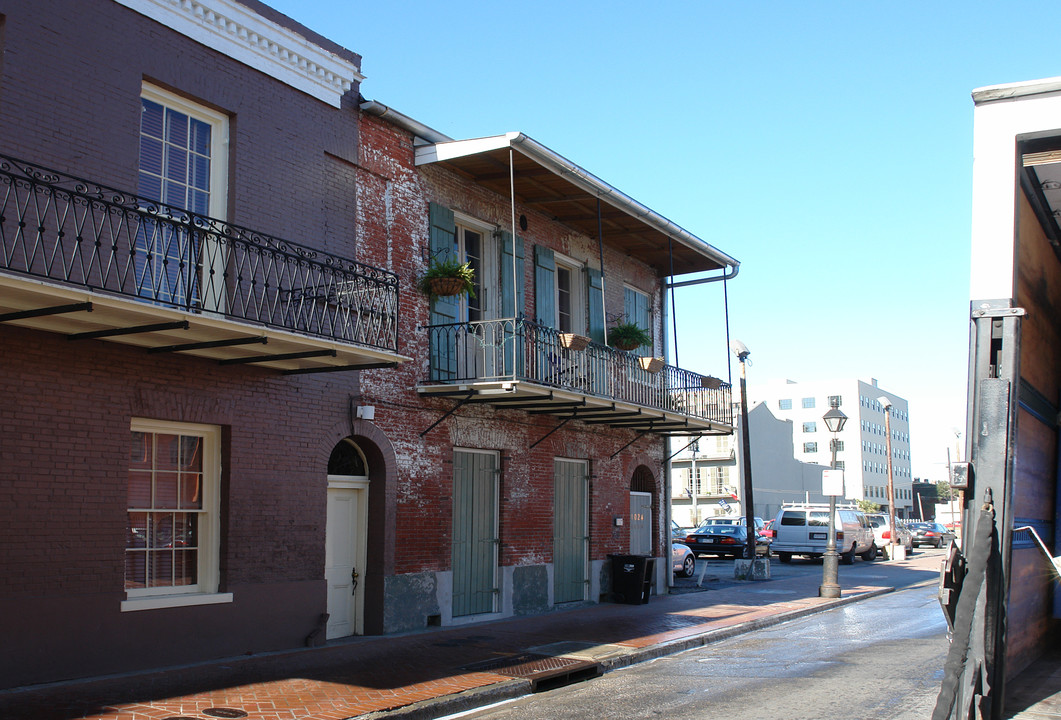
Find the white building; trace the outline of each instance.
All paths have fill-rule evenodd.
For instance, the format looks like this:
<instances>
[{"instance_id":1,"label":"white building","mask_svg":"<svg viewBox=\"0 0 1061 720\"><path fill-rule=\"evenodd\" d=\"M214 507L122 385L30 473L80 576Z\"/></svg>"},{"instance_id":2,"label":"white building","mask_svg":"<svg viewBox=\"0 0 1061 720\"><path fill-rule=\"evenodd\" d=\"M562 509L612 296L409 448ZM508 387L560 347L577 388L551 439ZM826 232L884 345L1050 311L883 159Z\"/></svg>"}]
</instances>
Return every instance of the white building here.
<instances>
[{"instance_id":1,"label":"white building","mask_svg":"<svg viewBox=\"0 0 1061 720\"><path fill-rule=\"evenodd\" d=\"M671 480L672 518L681 527L695 527L706 518L718 516L742 516L743 510L739 501L741 480L736 461L737 457L736 446L741 435L737 434L700 437L697 441L690 437L677 437L672 442L673 452L678 452L672 460Z\"/></svg>"},{"instance_id":2,"label":"white building","mask_svg":"<svg viewBox=\"0 0 1061 720\"><path fill-rule=\"evenodd\" d=\"M850 500L867 500L887 509L888 457L888 441L883 397L891 403L891 443L896 512L903 517L910 516L913 504L908 405L906 400L878 386L875 378L868 381L850 379L800 383L789 381L763 384L749 389L751 407L766 403L772 415L779 419L792 421L792 444L795 458L801 462L827 466L831 464L830 434L822 418L835 398L848 419L843 431L837 434L837 467L845 471L846 498ZM751 439L753 462L758 452L771 452L759 447L754 434Z\"/></svg>"}]
</instances>

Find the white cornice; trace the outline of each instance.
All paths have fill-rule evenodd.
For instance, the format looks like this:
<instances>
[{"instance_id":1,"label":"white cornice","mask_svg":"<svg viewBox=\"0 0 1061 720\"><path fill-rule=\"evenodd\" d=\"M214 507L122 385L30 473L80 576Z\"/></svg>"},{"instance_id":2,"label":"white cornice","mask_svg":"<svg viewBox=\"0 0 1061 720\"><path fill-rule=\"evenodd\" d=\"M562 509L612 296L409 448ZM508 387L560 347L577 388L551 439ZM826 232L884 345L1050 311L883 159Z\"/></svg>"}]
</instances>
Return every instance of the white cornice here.
<instances>
[{"instance_id":1,"label":"white cornice","mask_svg":"<svg viewBox=\"0 0 1061 720\"><path fill-rule=\"evenodd\" d=\"M199 42L335 107L340 107L340 98L356 83L365 79L357 65L321 47L295 32L266 19L233 0L117 0L115 1Z\"/></svg>"}]
</instances>

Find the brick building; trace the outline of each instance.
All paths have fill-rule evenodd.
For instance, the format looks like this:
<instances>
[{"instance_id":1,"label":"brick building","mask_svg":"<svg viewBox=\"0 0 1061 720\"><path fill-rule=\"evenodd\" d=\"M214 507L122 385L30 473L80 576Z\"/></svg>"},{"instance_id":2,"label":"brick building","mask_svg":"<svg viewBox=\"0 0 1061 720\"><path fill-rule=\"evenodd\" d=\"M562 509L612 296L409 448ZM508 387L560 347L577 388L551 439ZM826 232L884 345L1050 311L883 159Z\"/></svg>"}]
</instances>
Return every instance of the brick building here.
<instances>
[{"instance_id":1,"label":"brick building","mask_svg":"<svg viewBox=\"0 0 1061 720\"><path fill-rule=\"evenodd\" d=\"M415 330L404 352L414 359L397 370L365 372L362 381L363 402L375 407L375 422L396 449L398 492L395 542L402 551L386 584L386 627L394 630L545 611L573 602L598 601L610 590L609 554L635 552L656 555L656 590L667 587L665 435L731 433L730 387L673 366L645 371L641 363L662 354L664 281L673 266L691 273L737 265L733 260L521 132L456 142L377 102L362 103L363 180L358 182L365 245L385 249L400 277L413 280L439 257L471 262L477 272L475 296L453 300L416 295L402 305L401 325ZM653 344L631 353L605 345L605 331L619 321L633 321L651 334ZM394 218L370 227L369 218ZM586 347L568 347L580 335Z\"/></svg>"},{"instance_id":2,"label":"brick building","mask_svg":"<svg viewBox=\"0 0 1061 720\"><path fill-rule=\"evenodd\" d=\"M0 1L0 393L0 499L10 514L0 535L0 616L5 618L0 688L318 644L353 634L394 632L596 601L608 590L607 554L637 551L663 557L665 434L729 433L729 387L674 367L642 370L640 356L603 345L605 328L621 316L652 332L648 356L662 354L664 280L674 266L687 273L736 267L732 259L522 134L457 143L375 103L359 106L360 58L254 0L82 0ZM477 267L476 299L429 299L414 289L429 260L451 254ZM593 340L581 351L564 344L575 333Z\"/></svg>"}]
</instances>

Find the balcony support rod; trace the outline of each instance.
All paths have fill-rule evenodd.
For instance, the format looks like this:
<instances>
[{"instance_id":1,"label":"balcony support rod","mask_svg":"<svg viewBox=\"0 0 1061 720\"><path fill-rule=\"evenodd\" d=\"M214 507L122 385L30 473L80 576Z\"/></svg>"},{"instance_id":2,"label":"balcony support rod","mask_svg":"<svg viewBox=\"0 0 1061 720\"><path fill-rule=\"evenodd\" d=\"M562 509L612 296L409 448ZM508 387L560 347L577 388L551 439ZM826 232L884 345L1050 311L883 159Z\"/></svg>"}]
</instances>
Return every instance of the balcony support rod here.
<instances>
[{"instance_id":1,"label":"balcony support rod","mask_svg":"<svg viewBox=\"0 0 1061 720\"><path fill-rule=\"evenodd\" d=\"M438 425L457 411L461 407L465 404L474 396L475 392L474 390L469 390L466 396L461 399L453 408L448 411L426 429L420 433L420 437L424 436Z\"/></svg>"},{"instance_id":2,"label":"balcony support rod","mask_svg":"<svg viewBox=\"0 0 1061 720\"><path fill-rule=\"evenodd\" d=\"M693 436L692 440L683 447L672 454L665 461L670 461L677 455L697 442L703 437L703 433Z\"/></svg>"},{"instance_id":3,"label":"balcony support rod","mask_svg":"<svg viewBox=\"0 0 1061 720\"><path fill-rule=\"evenodd\" d=\"M268 340L267 336L258 336L254 337L238 338L226 340L211 341L149 348L147 353L154 353L177 352L181 351L231 346L253 344L267 344Z\"/></svg>"},{"instance_id":4,"label":"balcony support rod","mask_svg":"<svg viewBox=\"0 0 1061 720\"><path fill-rule=\"evenodd\" d=\"M189 329L190 325L188 321L176 321L170 322L144 325L124 328L118 328L103 330L85 332L68 335L66 339L72 340L92 339L160 331L174 329L181 329L185 330Z\"/></svg>"},{"instance_id":5,"label":"balcony support rod","mask_svg":"<svg viewBox=\"0 0 1061 720\"><path fill-rule=\"evenodd\" d=\"M649 431L643 430L638 432L636 436L630 441L624 445L611 455L612 460L620 453L626 449L642 437Z\"/></svg>"},{"instance_id":6,"label":"balcony support rod","mask_svg":"<svg viewBox=\"0 0 1061 720\"><path fill-rule=\"evenodd\" d=\"M571 420L574 419L574 415L572 415L563 419L559 424L531 445L528 449L532 449L542 442L551 435L560 429Z\"/></svg>"},{"instance_id":7,"label":"balcony support rod","mask_svg":"<svg viewBox=\"0 0 1061 720\"><path fill-rule=\"evenodd\" d=\"M4 322L28 318L38 317L84 311L91 312L93 307L91 302L85 302L51 307L32 310L19 311L0 315L0 322Z\"/></svg>"},{"instance_id":8,"label":"balcony support rod","mask_svg":"<svg viewBox=\"0 0 1061 720\"><path fill-rule=\"evenodd\" d=\"M281 361L297 359L320 357L337 357L337 352L333 349L318 350L297 352L292 353L224 359L218 361L219 365L251 364L256 363Z\"/></svg>"},{"instance_id":9,"label":"balcony support rod","mask_svg":"<svg viewBox=\"0 0 1061 720\"><path fill-rule=\"evenodd\" d=\"M281 375L289 375L308 374L330 372L355 371L384 368L393 368L398 366L398 362L376 362L378 363L357 364L337 366L328 366L313 368L307 368L293 369L281 371Z\"/></svg>"}]
</instances>

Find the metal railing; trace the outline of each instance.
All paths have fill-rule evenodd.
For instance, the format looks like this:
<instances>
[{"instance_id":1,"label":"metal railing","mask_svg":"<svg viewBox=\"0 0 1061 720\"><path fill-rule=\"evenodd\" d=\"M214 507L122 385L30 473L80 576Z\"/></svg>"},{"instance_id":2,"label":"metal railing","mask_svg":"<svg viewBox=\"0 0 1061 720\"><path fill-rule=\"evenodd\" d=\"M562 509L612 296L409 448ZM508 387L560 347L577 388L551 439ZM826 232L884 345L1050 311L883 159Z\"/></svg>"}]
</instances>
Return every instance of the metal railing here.
<instances>
[{"instance_id":1,"label":"metal railing","mask_svg":"<svg viewBox=\"0 0 1061 720\"><path fill-rule=\"evenodd\" d=\"M427 326L431 354L429 384L450 384L513 380L526 381L584 394L683 414L732 426L731 386L690 371L667 365L654 372L645 369L638 355L593 342L578 350L568 347L563 334L556 330L525 319L507 318L494 320Z\"/></svg>"},{"instance_id":2,"label":"metal railing","mask_svg":"<svg viewBox=\"0 0 1061 720\"><path fill-rule=\"evenodd\" d=\"M28 275L197 313L212 313L239 320L321 337L390 350L397 350L398 312L398 277L393 273L251 230L0 154L0 271Z\"/></svg>"}]
</instances>

